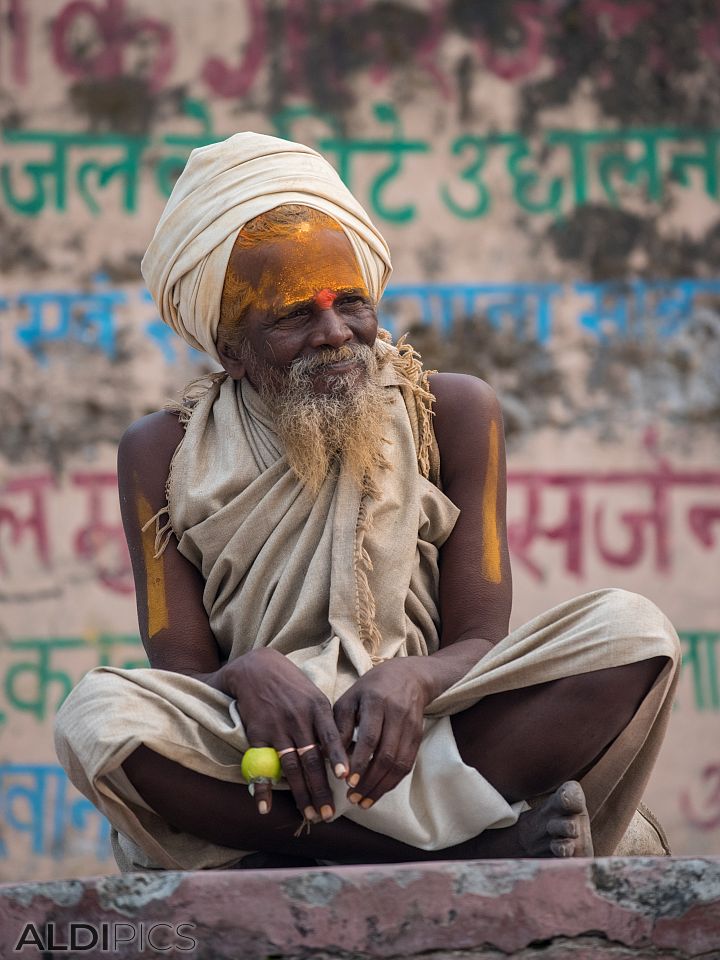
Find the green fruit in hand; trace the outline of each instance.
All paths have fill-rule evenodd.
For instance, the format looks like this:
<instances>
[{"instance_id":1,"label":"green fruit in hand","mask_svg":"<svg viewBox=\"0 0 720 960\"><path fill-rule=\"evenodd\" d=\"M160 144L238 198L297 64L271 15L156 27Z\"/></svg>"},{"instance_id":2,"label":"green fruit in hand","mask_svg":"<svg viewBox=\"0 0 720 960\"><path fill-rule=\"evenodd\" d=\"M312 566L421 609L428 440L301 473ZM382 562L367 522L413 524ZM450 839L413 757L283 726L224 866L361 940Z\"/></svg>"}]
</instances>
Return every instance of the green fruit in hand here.
<instances>
[{"instance_id":1,"label":"green fruit in hand","mask_svg":"<svg viewBox=\"0 0 720 960\"><path fill-rule=\"evenodd\" d=\"M243 756L241 764L241 771L244 778L248 783L259 778L265 778L277 782L281 779L282 771L280 759L276 750L270 747L249 748Z\"/></svg>"}]
</instances>

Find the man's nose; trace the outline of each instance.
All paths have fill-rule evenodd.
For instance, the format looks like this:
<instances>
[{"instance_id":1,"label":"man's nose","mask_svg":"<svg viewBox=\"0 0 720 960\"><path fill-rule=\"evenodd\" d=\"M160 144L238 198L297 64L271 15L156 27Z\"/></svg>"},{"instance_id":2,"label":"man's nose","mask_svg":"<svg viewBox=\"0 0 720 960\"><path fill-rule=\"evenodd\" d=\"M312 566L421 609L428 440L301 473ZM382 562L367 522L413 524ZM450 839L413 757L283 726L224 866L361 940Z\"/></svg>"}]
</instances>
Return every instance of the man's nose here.
<instances>
[{"instance_id":1,"label":"man's nose","mask_svg":"<svg viewBox=\"0 0 720 960\"><path fill-rule=\"evenodd\" d=\"M315 348L324 346L339 347L353 339L353 333L340 312L339 313L333 304L323 309L318 309L313 327L312 344Z\"/></svg>"}]
</instances>

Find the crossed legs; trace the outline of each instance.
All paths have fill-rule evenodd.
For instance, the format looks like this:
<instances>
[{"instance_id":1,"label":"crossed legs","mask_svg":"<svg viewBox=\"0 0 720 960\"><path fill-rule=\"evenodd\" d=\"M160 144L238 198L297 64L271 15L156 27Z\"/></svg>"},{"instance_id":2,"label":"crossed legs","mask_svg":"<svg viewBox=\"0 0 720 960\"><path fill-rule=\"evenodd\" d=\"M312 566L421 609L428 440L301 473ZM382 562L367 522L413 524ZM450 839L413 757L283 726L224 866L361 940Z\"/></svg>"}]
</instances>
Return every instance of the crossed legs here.
<instances>
[{"instance_id":1,"label":"crossed legs","mask_svg":"<svg viewBox=\"0 0 720 960\"><path fill-rule=\"evenodd\" d=\"M522 815L514 827L488 831L464 843L435 852L416 849L339 817L334 823L314 825L310 833L295 837L300 818L291 797L283 792L276 793L270 815L259 817L244 785L228 783L191 771L141 746L122 764L127 776L146 802L172 826L220 845L350 863L522 856L580 856L592 854L589 822L581 789L575 782L597 760L629 722L666 663L662 656L617 667L609 668L489 696L451 719L454 733L463 761L474 767L510 802L551 792L546 803Z\"/></svg>"}]
</instances>

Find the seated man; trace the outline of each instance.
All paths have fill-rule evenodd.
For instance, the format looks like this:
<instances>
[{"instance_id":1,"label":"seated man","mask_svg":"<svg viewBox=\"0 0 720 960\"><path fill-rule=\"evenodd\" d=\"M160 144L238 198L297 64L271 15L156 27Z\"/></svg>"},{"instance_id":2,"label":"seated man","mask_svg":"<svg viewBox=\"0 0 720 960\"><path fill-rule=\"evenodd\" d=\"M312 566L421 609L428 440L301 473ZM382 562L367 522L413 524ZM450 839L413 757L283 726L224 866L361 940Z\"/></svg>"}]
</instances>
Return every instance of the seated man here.
<instances>
[{"instance_id":1,"label":"seated man","mask_svg":"<svg viewBox=\"0 0 720 960\"><path fill-rule=\"evenodd\" d=\"M140 626L151 669L95 669L80 682L58 714L57 751L73 783L102 810L114 827L115 854L122 869L229 867L252 852L345 863L461 858L612 855L633 818L667 726L678 658L678 638L664 615L646 599L621 590L600 590L562 604L509 634L511 579L505 528L506 483L501 410L490 387L471 376L425 373L412 349L378 331L376 308L391 269L385 241L326 161L304 146L249 133L194 151L174 190L142 265L164 321L223 365L224 372L192 385L176 410L148 415L129 429L119 448L119 481L123 518L135 575ZM279 752L283 776L277 790L260 779L251 795L240 764L247 749L263 747Z\"/></svg>"}]
</instances>

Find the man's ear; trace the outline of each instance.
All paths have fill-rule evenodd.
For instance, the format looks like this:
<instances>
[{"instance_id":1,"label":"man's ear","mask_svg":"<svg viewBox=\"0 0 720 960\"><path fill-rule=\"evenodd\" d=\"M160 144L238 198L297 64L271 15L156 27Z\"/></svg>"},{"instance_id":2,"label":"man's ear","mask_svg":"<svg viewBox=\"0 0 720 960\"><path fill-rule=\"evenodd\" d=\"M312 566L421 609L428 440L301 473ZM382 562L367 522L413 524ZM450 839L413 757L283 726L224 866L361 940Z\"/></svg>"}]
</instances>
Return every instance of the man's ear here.
<instances>
[{"instance_id":1,"label":"man's ear","mask_svg":"<svg viewBox=\"0 0 720 960\"><path fill-rule=\"evenodd\" d=\"M235 380L240 380L245 376L246 372L245 362L240 358L238 353L228 346L219 343L216 345L221 364L230 377Z\"/></svg>"}]
</instances>

